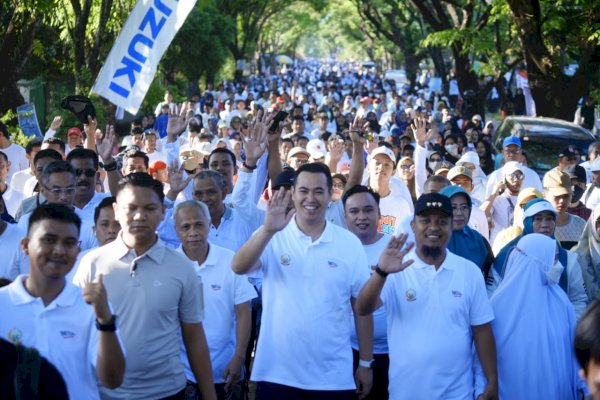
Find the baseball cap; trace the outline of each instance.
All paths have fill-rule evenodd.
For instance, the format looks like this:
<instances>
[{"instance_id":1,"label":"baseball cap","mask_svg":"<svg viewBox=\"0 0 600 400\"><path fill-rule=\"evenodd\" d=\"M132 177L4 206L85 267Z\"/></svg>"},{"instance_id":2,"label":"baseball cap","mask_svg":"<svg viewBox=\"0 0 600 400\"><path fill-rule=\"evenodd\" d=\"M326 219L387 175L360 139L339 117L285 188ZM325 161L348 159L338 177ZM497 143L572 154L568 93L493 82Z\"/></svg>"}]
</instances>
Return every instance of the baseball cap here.
<instances>
[{"instance_id":1,"label":"baseball cap","mask_svg":"<svg viewBox=\"0 0 600 400\"><path fill-rule=\"evenodd\" d=\"M181 162L185 170L190 171L195 170L198 165L202 163L203 159L203 155L197 150L191 149L187 149L181 151L179 155Z\"/></svg>"},{"instance_id":2,"label":"baseball cap","mask_svg":"<svg viewBox=\"0 0 600 400\"><path fill-rule=\"evenodd\" d=\"M445 160L443 161L442 161L439 168L434 171L434 175L441 175L446 174L455 166L450 162Z\"/></svg>"},{"instance_id":3,"label":"baseball cap","mask_svg":"<svg viewBox=\"0 0 600 400\"><path fill-rule=\"evenodd\" d=\"M167 169L167 165L164 161L160 160L155 160L149 165L148 172L151 174L160 170L162 170Z\"/></svg>"},{"instance_id":4,"label":"baseball cap","mask_svg":"<svg viewBox=\"0 0 600 400\"><path fill-rule=\"evenodd\" d=\"M568 174L564 172L557 168L553 168L552 170L548 171L545 175L543 179L543 186L545 190L549 193L554 196L560 196L572 193L572 185L571 180Z\"/></svg>"},{"instance_id":5,"label":"baseball cap","mask_svg":"<svg viewBox=\"0 0 600 400\"><path fill-rule=\"evenodd\" d=\"M471 171L467 168L463 166L455 166L449 170L447 175L447 179L451 181L455 178L459 176L465 176L471 180L472 180L472 176Z\"/></svg>"},{"instance_id":6,"label":"baseball cap","mask_svg":"<svg viewBox=\"0 0 600 400\"><path fill-rule=\"evenodd\" d=\"M437 210L442 212L451 218L453 215L452 206L449 197L446 196L439 193L428 193L426 194L422 194L418 199L415 205L415 215L419 215L427 211L432 210Z\"/></svg>"},{"instance_id":7,"label":"baseball cap","mask_svg":"<svg viewBox=\"0 0 600 400\"><path fill-rule=\"evenodd\" d=\"M565 157L576 156L576 154L568 147L564 147L566 148L561 149L557 156L558 158Z\"/></svg>"},{"instance_id":8,"label":"baseball cap","mask_svg":"<svg viewBox=\"0 0 600 400\"><path fill-rule=\"evenodd\" d=\"M517 198L517 204L521 205L525 205L523 203L527 198L532 197L539 198L543 198L543 194L537 189L532 187L529 187L521 190Z\"/></svg>"},{"instance_id":9,"label":"baseball cap","mask_svg":"<svg viewBox=\"0 0 600 400\"><path fill-rule=\"evenodd\" d=\"M517 171L519 171L523 172L523 165L520 163L515 161L506 162L502 169L504 176L507 176Z\"/></svg>"},{"instance_id":10,"label":"baseball cap","mask_svg":"<svg viewBox=\"0 0 600 400\"><path fill-rule=\"evenodd\" d=\"M508 136L508 137L504 139L502 147L506 147L510 145L515 145L521 148L522 146L521 142L519 138L515 136Z\"/></svg>"},{"instance_id":11,"label":"baseball cap","mask_svg":"<svg viewBox=\"0 0 600 400\"><path fill-rule=\"evenodd\" d=\"M387 147L385 146L381 146L379 147L378 147L374 150L373 151L370 156L371 159L374 159L376 155L380 155L381 154L387 156L395 165L396 161L396 157L393 151Z\"/></svg>"},{"instance_id":12,"label":"baseball cap","mask_svg":"<svg viewBox=\"0 0 600 400\"><path fill-rule=\"evenodd\" d=\"M291 149L288 154L288 159L293 157L299 154L304 154L308 157L310 157L310 153L305 149L301 147L298 146Z\"/></svg>"},{"instance_id":13,"label":"baseball cap","mask_svg":"<svg viewBox=\"0 0 600 400\"><path fill-rule=\"evenodd\" d=\"M282 187L290 188L294 185L295 172L292 167L287 167L282 170L282 172L278 174L273 183L271 187L272 190L277 190Z\"/></svg>"},{"instance_id":14,"label":"baseball cap","mask_svg":"<svg viewBox=\"0 0 600 400\"><path fill-rule=\"evenodd\" d=\"M479 114L475 114L472 118L472 120L475 120L482 121L482 117Z\"/></svg>"},{"instance_id":15,"label":"baseball cap","mask_svg":"<svg viewBox=\"0 0 600 400\"><path fill-rule=\"evenodd\" d=\"M82 136L82 133L80 129L76 127L73 127L68 130L67 135L68 136L76 135L77 136Z\"/></svg>"},{"instance_id":16,"label":"baseball cap","mask_svg":"<svg viewBox=\"0 0 600 400\"><path fill-rule=\"evenodd\" d=\"M552 213L557 217L557 212L548 201L544 199L537 198L529 201L525 206L523 217L523 219L528 218L526 217L531 217L541 212L547 211Z\"/></svg>"}]
</instances>

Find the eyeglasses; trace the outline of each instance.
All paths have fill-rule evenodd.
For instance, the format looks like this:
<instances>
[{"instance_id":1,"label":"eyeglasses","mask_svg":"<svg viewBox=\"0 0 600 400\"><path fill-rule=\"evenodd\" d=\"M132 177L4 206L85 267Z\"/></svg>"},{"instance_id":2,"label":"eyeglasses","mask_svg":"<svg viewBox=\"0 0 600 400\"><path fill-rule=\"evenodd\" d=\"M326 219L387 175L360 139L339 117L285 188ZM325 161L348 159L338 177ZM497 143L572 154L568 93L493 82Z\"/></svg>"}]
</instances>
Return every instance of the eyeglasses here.
<instances>
[{"instance_id":1,"label":"eyeglasses","mask_svg":"<svg viewBox=\"0 0 600 400\"><path fill-rule=\"evenodd\" d=\"M75 169L76 176L81 176L82 174L89 178L94 177L96 174L96 170L92 169Z\"/></svg>"},{"instance_id":2,"label":"eyeglasses","mask_svg":"<svg viewBox=\"0 0 600 400\"><path fill-rule=\"evenodd\" d=\"M508 155L514 155L521 154L521 149L513 150L509 149L505 149L502 151Z\"/></svg>"},{"instance_id":3,"label":"eyeglasses","mask_svg":"<svg viewBox=\"0 0 600 400\"><path fill-rule=\"evenodd\" d=\"M515 172L509 175L508 176L508 177L514 180L520 180L524 179L524 174Z\"/></svg>"},{"instance_id":4,"label":"eyeglasses","mask_svg":"<svg viewBox=\"0 0 600 400\"><path fill-rule=\"evenodd\" d=\"M51 193L55 195L59 195L62 193L67 194L69 195L74 193L75 191L75 186L71 186L63 188L57 187L53 187L51 188L44 185L42 185L43 187Z\"/></svg>"},{"instance_id":5,"label":"eyeglasses","mask_svg":"<svg viewBox=\"0 0 600 400\"><path fill-rule=\"evenodd\" d=\"M343 190L345 186L343 183L333 183L332 187L335 189Z\"/></svg>"},{"instance_id":6,"label":"eyeglasses","mask_svg":"<svg viewBox=\"0 0 600 400\"><path fill-rule=\"evenodd\" d=\"M411 165L406 164L405 165L401 165L400 167L401 169L406 171L410 170L410 168L414 165L410 164Z\"/></svg>"},{"instance_id":7,"label":"eyeglasses","mask_svg":"<svg viewBox=\"0 0 600 400\"><path fill-rule=\"evenodd\" d=\"M464 215L469 211L469 207L466 205L454 206L453 204L452 209L454 214L455 213L459 212L459 213Z\"/></svg>"}]
</instances>

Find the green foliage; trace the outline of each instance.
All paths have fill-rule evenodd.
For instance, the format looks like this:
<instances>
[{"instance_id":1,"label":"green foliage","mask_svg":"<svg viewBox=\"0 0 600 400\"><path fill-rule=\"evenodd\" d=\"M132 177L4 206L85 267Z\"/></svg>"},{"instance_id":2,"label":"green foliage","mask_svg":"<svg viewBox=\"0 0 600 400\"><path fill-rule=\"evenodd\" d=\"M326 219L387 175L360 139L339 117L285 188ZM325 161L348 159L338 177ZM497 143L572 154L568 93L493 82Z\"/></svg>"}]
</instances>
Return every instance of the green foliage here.
<instances>
[{"instance_id":1,"label":"green foliage","mask_svg":"<svg viewBox=\"0 0 600 400\"><path fill-rule=\"evenodd\" d=\"M36 135L26 136L21 129L18 124L12 124L12 122L17 120L17 114L10 110L4 114L0 119L1 122L5 123L8 129L12 142L24 147L32 140L36 137L34 136Z\"/></svg>"},{"instance_id":2,"label":"green foliage","mask_svg":"<svg viewBox=\"0 0 600 400\"><path fill-rule=\"evenodd\" d=\"M196 81L202 76L213 76L224 64L228 55L227 44L232 40L233 32L232 22L228 17L221 15L214 6L203 7L196 5L181 28L168 49L161 63L166 71L178 70L190 81Z\"/></svg>"}]
</instances>

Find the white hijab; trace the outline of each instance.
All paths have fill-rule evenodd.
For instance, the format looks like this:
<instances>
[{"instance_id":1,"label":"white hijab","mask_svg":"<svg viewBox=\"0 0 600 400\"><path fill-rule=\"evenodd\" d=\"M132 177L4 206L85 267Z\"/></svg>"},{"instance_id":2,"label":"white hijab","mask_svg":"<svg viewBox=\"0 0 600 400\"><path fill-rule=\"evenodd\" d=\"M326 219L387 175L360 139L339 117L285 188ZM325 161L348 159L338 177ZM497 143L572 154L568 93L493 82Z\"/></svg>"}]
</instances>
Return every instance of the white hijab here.
<instances>
[{"instance_id":1,"label":"white hijab","mask_svg":"<svg viewBox=\"0 0 600 400\"><path fill-rule=\"evenodd\" d=\"M491 299L495 319L492 323L497 346L499 393L501 399L518 399L573 400L577 399L578 369L574 356L573 343L576 319L573 307L563 290L548 277L555 262L557 242L553 239L541 234L532 233L523 237L509 256L505 276Z\"/></svg>"}]
</instances>

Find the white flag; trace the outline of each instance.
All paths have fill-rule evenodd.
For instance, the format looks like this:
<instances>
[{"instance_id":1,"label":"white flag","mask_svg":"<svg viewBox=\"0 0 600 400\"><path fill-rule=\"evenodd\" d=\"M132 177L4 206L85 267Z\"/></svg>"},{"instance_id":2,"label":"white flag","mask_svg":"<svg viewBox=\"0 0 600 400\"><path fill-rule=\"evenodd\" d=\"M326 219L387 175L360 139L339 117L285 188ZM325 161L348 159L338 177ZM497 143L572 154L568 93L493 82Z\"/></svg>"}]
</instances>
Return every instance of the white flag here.
<instances>
[{"instance_id":1,"label":"white flag","mask_svg":"<svg viewBox=\"0 0 600 400\"><path fill-rule=\"evenodd\" d=\"M108 100L112 103L132 114L136 114L147 92L156 72L160 60L177 32L183 24L197 0L138 0L109 54L92 90Z\"/></svg>"}]
</instances>

